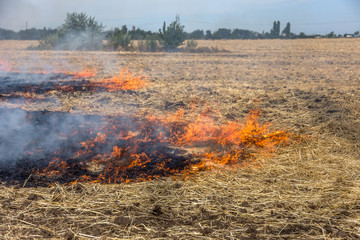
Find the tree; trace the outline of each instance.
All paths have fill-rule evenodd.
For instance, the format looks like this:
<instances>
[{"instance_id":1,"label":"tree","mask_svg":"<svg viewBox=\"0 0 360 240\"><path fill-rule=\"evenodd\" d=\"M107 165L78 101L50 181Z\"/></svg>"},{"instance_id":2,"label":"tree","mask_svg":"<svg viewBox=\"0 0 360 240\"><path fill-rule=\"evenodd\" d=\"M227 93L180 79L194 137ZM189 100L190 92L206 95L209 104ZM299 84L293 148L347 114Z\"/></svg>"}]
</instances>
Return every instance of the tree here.
<instances>
[{"instance_id":1,"label":"tree","mask_svg":"<svg viewBox=\"0 0 360 240\"><path fill-rule=\"evenodd\" d=\"M185 32L184 31L184 26L180 24L178 18L172 22L168 27L164 21L162 29L159 29L160 44L167 50L173 50L177 48L178 46L182 45L185 40L186 36Z\"/></svg>"},{"instance_id":2,"label":"tree","mask_svg":"<svg viewBox=\"0 0 360 240\"><path fill-rule=\"evenodd\" d=\"M280 34L280 21L274 21L273 23L273 27L270 32L270 36L273 38L278 38Z\"/></svg>"},{"instance_id":3,"label":"tree","mask_svg":"<svg viewBox=\"0 0 360 240\"><path fill-rule=\"evenodd\" d=\"M307 36L304 32L300 32L300 35L299 33L298 38L307 38Z\"/></svg>"},{"instance_id":4,"label":"tree","mask_svg":"<svg viewBox=\"0 0 360 240\"><path fill-rule=\"evenodd\" d=\"M17 33L11 30L7 30L7 29L0 28L0 40L9 39L16 39L18 38Z\"/></svg>"},{"instance_id":5,"label":"tree","mask_svg":"<svg viewBox=\"0 0 360 240\"><path fill-rule=\"evenodd\" d=\"M206 30L205 37L205 39L212 39L212 35L211 30Z\"/></svg>"},{"instance_id":6,"label":"tree","mask_svg":"<svg viewBox=\"0 0 360 240\"><path fill-rule=\"evenodd\" d=\"M332 38L336 37L336 36L333 31L326 35L327 38Z\"/></svg>"},{"instance_id":7,"label":"tree","mask_svg":"<svg viewBox=\"0 0 360 240\"><path fill-rule=\"evenodd\" d=\"M202 30L194 30L194 31L188 34L188 39L204 39L205 35L204 36L204 31Z\"/></svg>"},{"instance_id":8,"label":"tree","mask_svg":"<svg viewBox=\"0 0 360 240\"><path fill-rule=\"evenodd\" d=\"M71 13L67 13L67 16L65 20L65 23L58 28L57 33L50 35L46 36L40 44L44 47L64 49L77 50L85 49L90 50L98 49L101 46L103 37L101 34L104 27L101 23L97 22L94 17L89 17L84 13L78 13L75 12Z\"/></svg>"},{"instance_id":9,"label":"tree","mask_svg":"<svg viewBox=\"0 0 360 240\"><path fill-rule=\"evenodd\" d=\"M231 29L221 28L218 29L218 30L213 33L213 38L216 39L230 39L231 37Z\"/></svg>"},{"instance_id":10,"label":"tree","mask_svg":"<svg viewBox=\"0 0 360 240\"><path fill-rule=\"evenodd\" d=\"M92 35L96 35L100 34L104 27L102 24L97 22L94 17L89 17L84 13L78 13L74 12L72 13L67 13L67 18L66 16L65 22L58 30L60 36L62 35L77 34L86 32L91 34Z\"/></svg>"},{"instance_id":11,"label":"tree","mask_svg":"<svg viewBox=\"0 0 360 240\"><path fill-rule=\"evenodd\" d=\"M282 35L286 37L290 37L291 33L290 24L289 21L284 29L283 28Z\"/></svg>"},{"instance_id":12,"label":"tree","mask_svg":"<svg viewBox=\"0 0 360 240\"><path fill-rule=\"evenodd\" d=\"M152 37L157 35L157 33L153 33L150 31L145 31L138 28L134 29L134 27L132 30L128 32L131 35L131 39L134 40L143 40L148 38L152 38Z\"/></svg>"},{"instance_id":13,"label":"tree","mask_svg":"<svg viewBox=\"0 0 360 240\"><path fill-rule=\"evenodd\" d=\"M253 32L249 30L239 29L235 28L237 29L233 29L232 34L232 38L237 39L251 39L256 38L256 33Z\"/></svg>"}]
</instances>

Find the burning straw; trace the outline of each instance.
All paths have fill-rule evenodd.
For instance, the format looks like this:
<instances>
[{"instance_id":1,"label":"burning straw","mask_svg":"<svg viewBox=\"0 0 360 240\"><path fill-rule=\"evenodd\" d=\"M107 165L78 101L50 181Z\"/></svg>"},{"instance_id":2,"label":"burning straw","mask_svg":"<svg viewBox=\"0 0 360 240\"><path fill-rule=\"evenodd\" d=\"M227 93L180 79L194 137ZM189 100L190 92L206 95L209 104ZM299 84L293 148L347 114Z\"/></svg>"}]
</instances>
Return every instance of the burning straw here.
<instances>
[{"instance_id":1,"label":"burning straw","mask_svg":"<svg viewBox=\"0 0 360 240\"><path fill-rule=\"evenodd\" d=\"M163 116L147 115L137 116L122 116L101 119L89 118L87 121L75 116L61 116L63 122L58 122L59 116L46 115L31 117L38 120L33 123L24 120L24 124L30 124L29 128L23 128L32 132L40 131L49 136L53 136L51 149L46 149L48 141L40 142L39 147L35 146L39 140L30 138L22 147L24 152L15 151L22 164L32 162L42 162L32 169L34 176L44 176L52 182L91 182L111 183L145 181L177 174L188 174L206 170L222 168L235 168L252 164L259 154L272 152L276 146L289 142L289 134L285 131L270 131L270 123L260 124L258 120L260 116L260 111L251 111L244 121L226 121L221 114L206 108L201 112L181 109L174 114L170 114ZM86 69L79 72L46 72L16 75L20 79L18 85L13 86L13 81L7 77L3 80L8 83L0 88L0 94L13 94L14 90L23 94L48 93L54 91L66 92L85 91L133 91L146 87L149 83L145 76L132 74L128 69L122 69L117 76L98 78L96 69ZM24 83L21 79L29 77L37 79L41 76L38 84L33 85L31 80ZM53 125L62 126L60 131L52 131ZM52 124L42 126L41 120ZM99 122L105 123L99 128ZM30 144L35 147L25 145Z\"/></svg>"},{"instance_id":2,"label":"burning straw","mask_svg":"<svg viewBox=\"0 0 360 240\"><path fill-rule=\"evenodd\" d=\"M177 174L188 174L206 170L222 168L235 168L248 165L253 163L257 155L272 152L276 146L289 142L289 134L285 131L271 131L269 123L261 124L257 121L261 113L257 111L250 112L245 121L232 121L221 124L212 116L205 111L195 117L195 113L187 113L183 110L179 110L175 115L169 115L164 117L150 116L143 118L130 117L130 119L121 118L110 122L97 131L93 129L88 130L93 135L90 139L78 143L78 150L66 158L62 157L62 150L52 154L53 161L45 168L36 170L36 175L45 176L51 179L86 182L90 181L94 182L111 183L145 181ZM74 174L74 169L78 170Z\"/></svg>"},{"instance_id":3,"label":"burning straw","mask_svg":"<svg viewBox=\"0 0 360 240\"><path fill-rule=\"evenodd\" d=\"M15 95L15 93L20 94L27 94L31 93L36 94L47 94L55 92L61 92L68 93L80 91L93 92L106 91L110 92L119 91L133 91L141 89L149 85L149 82L145 76L132 74L128 69L125 68L120 71L118 75L110 77L97 77L97 69L86 69L78 72L58 71L41 71L28 73L24 73L8 71L3 75L0 76L0 82L2 83L0 87L0 94L8 94Z\"/></svg>"}]
</instances>

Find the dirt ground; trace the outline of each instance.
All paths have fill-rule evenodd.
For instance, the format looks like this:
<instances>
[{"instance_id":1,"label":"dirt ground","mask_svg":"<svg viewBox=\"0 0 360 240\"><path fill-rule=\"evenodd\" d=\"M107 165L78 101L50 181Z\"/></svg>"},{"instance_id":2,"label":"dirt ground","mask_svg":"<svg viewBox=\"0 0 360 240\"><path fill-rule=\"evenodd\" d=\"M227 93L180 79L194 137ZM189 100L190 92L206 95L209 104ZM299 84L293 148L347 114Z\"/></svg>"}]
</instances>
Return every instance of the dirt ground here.
<instances>
[{"instance_id":1,"label":"dirt ground","mask_svg":"<svg viewBox=\"0 0 360 240\"><path fill-rule=\"evenodd\" d=\"M190 176L179 176L131 184L110 184L78 183L71 186L56 184L52 187L23 187L24 184L12 185L0 184L0 235L4 239L245 239L360 239L360 39L308 39L304 40L233 40L199 41L198 47L207 46L227 50L219 53L171 53L50 51L24 50L28 46L37 44L30 41L0 41L0 57L8 62L14 71L28 71L49 70L75 71L87 68L97 68L99 76L113 75L126 66L133 73L145 75L151 83L147 88L132 92L105 92L93 93L85 92L63 93L55 92L40 96L42 101L14 101L0 97L0 106L28 110L58 111L83 114L110 115L151 112L159 114L170 113L197 102L221 112L228 120L243 119L251 109L261 109L261 121L272 123L274 128L293 132L304 137L302 142L295 141L288 146L280 147L275 154L257 159L259 166L203 172Z\"/></svg>"}]
</instances>

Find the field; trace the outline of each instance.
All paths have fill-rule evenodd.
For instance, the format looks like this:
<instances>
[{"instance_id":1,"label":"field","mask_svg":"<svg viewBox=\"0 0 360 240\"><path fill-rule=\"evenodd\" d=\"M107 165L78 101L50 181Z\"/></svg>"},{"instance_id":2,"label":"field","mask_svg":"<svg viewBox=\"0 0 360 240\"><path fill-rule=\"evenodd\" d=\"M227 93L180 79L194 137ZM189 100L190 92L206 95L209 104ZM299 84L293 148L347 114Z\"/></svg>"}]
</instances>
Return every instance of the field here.
<instances>
[{"instance_id":1,"label":"field","mask_svg":"<svg viewBox=\"0 0 360 240\"><path fill-rule=\"evenodd\" d=\"M8 62L13 71L35 72L51 69L66 71L79 71L86 68L97 69L99 76L114 75L125 67L135 74L145 75L150 83L146 88L135 91L89 92L52 92L45 94L31 93L25 100L13 99L6 95L0 95L0 107L19 108L28 111L43 111L110 116L129 113L139 115L150 113L158 115L173 114L181 108L196 106L200 110L206 108L221 113L224 121L243 120L252 109L259 109L262 113L259 122L272 122L272 129L288 131L296 137L288 144L280 146L274 153L256 156L255 163L240 168L228 167L186 175L179 174L169 177L135 183L104 184L92 183L58 184L48 187L35 186L21 182L14 184L0 183L0 236L5 239L254 239L360 239L360 39L308 39L303 40L232 40L200 41L198 46L216 47L222 51L215 53L170 53L41 51L24 49L37 42L15 41L0 41L0 57Z\"/></svg>"}]
</instances>

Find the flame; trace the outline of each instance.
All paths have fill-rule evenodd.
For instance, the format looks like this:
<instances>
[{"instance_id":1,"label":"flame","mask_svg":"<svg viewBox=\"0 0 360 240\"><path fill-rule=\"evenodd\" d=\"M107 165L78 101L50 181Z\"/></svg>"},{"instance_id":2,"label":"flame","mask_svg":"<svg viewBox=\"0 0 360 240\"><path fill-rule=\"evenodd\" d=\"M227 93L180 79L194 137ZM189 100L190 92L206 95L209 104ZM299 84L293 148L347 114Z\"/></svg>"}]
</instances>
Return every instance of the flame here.
<instances>
[{"instance_id":1,"label":"flame","mask_svg":"<svg viewBox=\"0 0 360 240\"><path fill-rule=\"evenodd\" d=\"M141 181L146 181L161 177L172 175L176 173L191 174L201 171L226 167L231 168L252 164L258 155L273 152L277 146L288 143L291 135L286 131L279 130L271 131L271 123L259 123L260 111L251 111L245 120L228 121L221 113L205 106L201 112L198 104L204 104L200 100L189 105L189 110L181 109L174 113L159 116L155 115L135 116L118 116L119 119L126 119L126 121L115 120L109 121L103 127L91 129L80 129L72 134L66 134L61 138L69 138L72 144L64 144L59 151L53 153L46 159L53 159L46 167L35 170L35 174L48 177L52 179L64 179L82 182L91 182L111 183ZM23 93L30 99L34 98L36 93L46 93L53 91L71 92L80 90L93 91L134 91L145 87L149 85L147 78L141 75L135 75L125 68L117 76L87 80L83 78L97 78L97 69L88 69L78 72L57 72L63 76L72 77L73 81L45 82L38 85L25 86ZM0 61L0 69L11 69L4 64Z\"/></svg>"},{"instance_id":2,"label":"flame","mask_svg":"<svg viewBox=\"0 0 360 240\"><path fill-rule=\"evenodd\" d=\"M96 79L93 81L86 81L82 83L81 82L75 87L83 87L95 91L99 90L104 89L110 92L116 91L137 90L143 88L149 84L148 80L144 76L140 75L136 75L132 73L126 68L121 69L118 75L112 77L100 78ZM97 69L88 68L78 72L62 71L57 71L49 72L45 71L35 72L41 74L55 74L64 75L64 77L70 77L73 79L84 79L95 78L97 75ZM72 85L73 83L66 84L66 82L59 86L54 86L54 89L50 90L56 90L64 92L72 92L76 90Z\"/></svg>"},{"instance_id":3,"label":"flame","mask_svg":"<svg viewBox=\"0 0 360 240\"><path fill-rule=\"evenodd\" d=\"M101 78L97 76L97 69L87 69L77 72L72 72L54 71L48 72L43 70L31 73L30 78L34 78L38 77L43 81L39 84L34 84L29 81L29 83L23 84L18 88L15 83L13 89L7 88L3 91L0 88L0 94L10 94L14 95L14 93L30 94L49 94L57 92L69 93L79 91L91 91L89 92L107 91L111 92L116 91L134 91L145 87L149 85L149 82L145 76L132 74L127 68L121 70L117 76ZM18 74L18 72L10 72L14 74ZM38 76L33 74L41 74Z\"/></svg>"},{"instance_id":4,"label":"flame","mask_svg":"<svg viewBox=\"0 0 360 240\"><path fill-rule=\"evenodd\" d=\"M140 75L135 75L130 72L127 68L125 68L121 70L119 74L113 77L103 79L103 80L95 82L94 85L99 87L103 87L107 89L108 91L113 92L111 91L132 90L137 90L142 88L148 85L149 83L144 76Z\"/></svg>"},{"instance_id":5,"label":"flame","mask_svg":"<svg viewBox=\"0 0 360 240\"><path fill-rule=\"evenodd\" d=\"M106 183L111 183L139 181L146 181L161 177L168 176L176 173L191 174L201 171L226 167L234 168L250 164L254 161L259 154L273 152L279 145L288 143L290 139L289 133L285 131L271 131L269 123L260 124L258 120L260 116L260 111L251 111L245 121L225 121L219 113L214 114L206 110L198 114L181 109L175 114L163 116L150 116L140 119L132 117L133 124L112 122L102 128L96 133L91 131L93 137L87 141L81 142L81 150L77 151L72 158L72 165L58 157L46 168L36 173L50 177L68 176L70 169L77 168L89 173L75 177L75 181L87 181Z\"/></svg>"},{"instance_id":6,"label":"flame","mask_svg":"<svg viewBox=\"0 0 360 240\"><path fill-rule=\"evenodd\" d=\"M41 69L43 70L37 70L30 72L35 74L50 75L62 75L65 77L70 77L74 79L85 79L92 78L96 77L98 71L94 68L87 68L85 69L77 72L75 71L66 71L56 70L52 71Z\"/></svg>"},{"instance_id":7,"label":"flame","mask_svg":"<svg viewBox=\"0 0 360 240\"><path fill-rule=\"evenodd\" d=\"M78 72L65 72L66 75L71 76L75 79L83 79L92 78L96 77L98 71L97 70L97 69L88 68Z\"/></svg>"},{"instance_id":8,"label":"flame","mask_svg":"<svg viewBox=\"0 0 360 240\"><path fill-rule=\"evenodd\" d=\"M209 116L205 111L197 116L195 121L191 121L185 124L178 119L185 114L180 110L173 119L169 118L165 121L169 121L176 125L172 130L173 136L171 142L179 146L196 146L203 145L212 147L206 152L197 154L198 158L202 159L200 163L193 166L197 169L208 168L212 168L216 165L217 166L232 164L236 164L244 159L248 159L254 156L252 148L255 148L257 153L260 150L268 152L273 151L276 145L287 143L289 140L289 134L285 131L280 131L270 132L271 123L266 123L262 125L257 121L261 114L259 110L252 110L248 115L244 123L237 121L230 121L220 125L215 122L216 117ZM180 122L181 127L178 128Z\"/></svg>"},{"instance_id":9,"label":"flame","mask_svg":"<svg viewBox=\"0 0 360 240\"><path fill-rule=\"evenodd\" d=\"M92 78L96 76L97 74L97 69L93 68L87 68L85 69L77 72L67 71L54 70L56 71L43 70L45 69L32 71L30 73L36 74L51 75L62 75L66 76L71 77L74 79L83 79ZM21 72L15 71L13 71L10 65L0 58L0 70L8 72L16 73L20 73Z\"/></svg>"}]
</instances>

